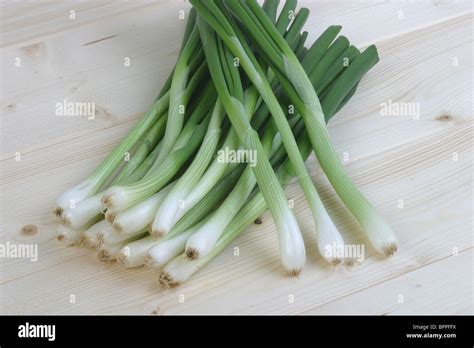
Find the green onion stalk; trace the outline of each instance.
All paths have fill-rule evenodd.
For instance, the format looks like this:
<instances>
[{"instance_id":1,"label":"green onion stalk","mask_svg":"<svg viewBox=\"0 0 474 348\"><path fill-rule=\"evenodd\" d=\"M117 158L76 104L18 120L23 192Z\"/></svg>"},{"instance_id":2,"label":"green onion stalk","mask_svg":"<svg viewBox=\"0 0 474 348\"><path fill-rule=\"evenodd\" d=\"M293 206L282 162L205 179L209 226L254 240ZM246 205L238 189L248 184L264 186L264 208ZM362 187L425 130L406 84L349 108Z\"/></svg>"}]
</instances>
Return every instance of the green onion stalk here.
<instances>
[{"instance_id":1,"label":"green onion stalk","mask_svg":"<svg viewBox=\"0 0 474 348\"><path fill-rule=\"evenodd\" d=\"M226 199L223 204L219 206L218 211L214 212L211 217L207 218L206 226L201 228L199 234L191 237L188 243L187 256L193 258L205 255L213 246L218 238L223 232L232 218L239 210L241 204L226 204L226 202L231 202L236 199L231 197L239 196L238 200L245 201L248 195L245 190L239 189L239 184L245 185L247 181L245 174L241 178L232 192ZM346 57L340 57L332 63L334 63L329 72L325 74L319 68L319 74L314 74L315 82L314 88L319 89L318 82L324 74L325 80L334 81L346 66L346 60L351 61L355 56ZM325 247L329 245L333 246L336 242L343 243L342 238L334 240L334 238L330 239L324 234L319 234L318 245L321 255L330 263L336 264L341 260L333 253L329 253ZM331 42L324 43L328 40L322 40L318 39L313 46L311 52L321 52L313 58L307 68L312 69L318 64L323 52ZM274 146L279 146L277 153L272 153L272 165L282 159L285 155L285 150L281 143L281 138L277 137L274 142ZM156 266L163 266L163 258L153 261L154 249L163 250L160 242L149 251L148 262ZM266 119L260 116L263 114L268 114L268 110L263 103L257 112L257 117L256 128L260 128L262 121ZM301 117L295 117L288 121L293 126L292 121L300 121L295 130L299 135L305 125L301 122ZM183 251L187 240L180 235L175 237L182 249L179 252ZM285 37L287 39L291 38L291 33L300 15L300 11ZM298 50L300 46L304 45L304 40L297 39L298 44L295 49ZM265 133L264 137L269 135L271 127L265 127ZM330 27L322 36L327 38L327 32L334 32ZM199 251L200 247L193 246L193 244L200 244L206 246ZM301 53L299 57L303 58L305 54ZM337 32L333 35L331 40L336 36ZM210 223L213 219L217 223ZM163 254L162 251L157 254ZM170 256L170 253L165 254Z\"/></svg>"},{"instance_id":2,"label":"green onion stalk","mask_svg":"<svg viewBox=\"0 0 474 348\"><path fill-rule=\"evenodd\" d=\"M103 219L101 198L104 192L100 192L81 201L77 205L64 210L62 217L62 222L58 231L58 239L67 243L64 237L66 231L70 231L68 234L82 235L82 239L77 243L87 246L92 247L97 244L97 235L103 230L110 230L109 222ZM159 148L159 142L143 161L144 153L150 150L151 143L155 143L162 134L155 126L158 124L159 128L163 128L161 118L150 130L138 147L132 156L133 160L129 160L112 182L122 183L133 182L144 176L146 172L150 169L156 155L156 148ZM120 176L124 172L131 173L127 176ZM142 162L139 164L138 157Z\"/></svg>"},{"instance_id":3,"label":"green onion stalk","mask_svg":"<svg viewBox=\"0 0 474 348\"><path fill-rule=\"evenodd\" d=\"M189 230L195 231L194 227L206 219L210 212L216 209L220 203L231 191L241 174L243 167L239 166L218 182L205 197L182 218L172 229L172 230L161 238L157 239L150 235L144 238L144 240L134 242L133 245L126 245L120 252L118 260L126 267L134 267L141 266L146 263L150 265L154 264L152 256L147 256L147 252L151 251L153 247L176 237L180 240L183 240L182 233L189 237ZM172 254L171 258L183 251L187 238L185 238L182 248L176 254Z\"/></svg>"},{"instance_id":4,"label":"green onion stalk","mask_svg":"<svg viewBox=\"0 0 474 348\"><path fill-rule=\"evenodd\" d=\"M115 231L120 234L124 234L128 235L133 234L143 229L147 228L152 221L158 209L172 189L175 185L174 181L150 197L127 209L116 213L111 225Z\"/></svg>"},{"instance_id":5,"label":"green onion stalk","mask_svg":"<svg viewBox=\"0 0 474 348\"><path fill-rule=\"evenodd\" d=\"M221 126L225 115L225 111L220 101L217 100L214 107L208 129L203 141L198 152L190 165L184 173L178 180L176 184L166 197L157 210L156 215L161 217L159 220L155 219L152 229L155 235L162 236L170 230L161 228L157 223L169 217L168 221L172 221L173 218L186 196L199 181L212 160L221 136Z\"/></svg>"},{"instance_id":6,"label":"green onion stalk","mask_svg":"<svg viewBox=\"0 0 474 348\"><path fill-rule=\"evenodd\" d=\"M188 258L195 259L205 257L211 251L215 244L235 215L245 203L257 183L251 164L247 166L231 193L227 196L218 209L209 216L201 227L190 236L186 243L186 254ZM266 155L270 155L272 148L274 138L277 131L275 126L269 125L265 133L262 138L262 146Z\"/></svg>"},{"instance_id":7,"label":"green onion stalk","mask_svg":"<svg viewBox=\"0 0 474 348\"><path fill-rule=\"evenodd\" d=\"M163 136L167 119L166 114L151 127L146 135L139 143L134 150L130 160L121 168L119 173L111 183L112 186L129 185L136 182L145 177L150 173L155 173L157 169L158 156L163 144ZM104 190L77 203L71 204L69 208L65 209L62 214L61 223L67 227L76 229L87 223L91 219L100 214L104 210L102 202L104 196L108 194L108 190ZM188 85L186 91L187 96L195 93L198 88L199 82L205 80L207 72L206 64L201 64ZM196 123L199 119L194 116L189 121L179 138L176 147L182 146L188 142L195 130ZM108 209L105 215L106 219L112 223L116 213L113 209ZM203 116L205 111L205 103L202 108L197 108L197 116ZM205 95L213 94L212 87L208 82L208 86L205 90Z\"/></svg>"},{"instance_id":8,"label":"green onion stalk","mask_svg":"<svg viewBox=\"0 0 474 348\"><path fill-rule=\"evenodd\" d=\"M250 49L244 45L245 42L238 30L232 26L231 22L226 19L221 8L211 1L207 2L193 1L199 15L203 16L220 36L239 59L247 75L259 91L271 113L280 133L283 142L293 164L298 174L298 178L312 211L318 233L322 233L336 236L339 243L343 241L340 235L325 208L308 173L303 161L298 150L297 145L285 116L269 84L264 77L262 70ZM284 239L285 235L280 233L280 241L282 257L289 252L282 249L289 245ZM301 235L298 227L298 240L302 241ZM304 264L304 257L299 257L300 261ZM274 218L278 214L272 213ZM198 24L202 22L198 18ZM280 225L277 221L276 226ZM284 222L280 223L283 227ZM300 250L301 254L305 253ZM302 243L304 250L304 243ZM208 56L205 57L209 60Z\"/></svg>"},{"instance_id":9,"label":"green onion stalk","mask_svg":"<svg viewBox=\"0 0 474 348\"><path fill-rule=\"evenodd\" d=\"M95 194L110 177L123 160L125 153L129 152L138 141L145 135L148 130L164 112L168 106L169 98L169 93L166 93L164 96L155 102L145 115L134 128L122 141L107 157L95 171L94 173L81 183L64 192L57 200L56 206L53 210L53 214L57 219L61 219L65 209L72 208L78 203Z\"/></svg>"},{"instance_id":10,"label":"green onion stalk","mask_svg":"<svg viewBox=\"0 0 474 348\"><path fill-rule=\"evenodd\" d=\"M158 156L157 161L159 163L167 156L172 149L175 142L182 129L190 97L186 92L186 87L193 71L199 67L203 59L203 54L199 37L199 32L195 26L181 53L175 66L170 88L170 96L168 114L168 119L171 121L166 123L166 131L163 139L163 143Z\"/></svg>"},{"instance_id":11,"label":"green onion stalk","mask_svg":"<svg viewBox=\"0 0 474 348\"><path fill-rule=\"evenodd\" d=\"M226 173L234 167L227 161L222 161L217 156L207 169L198 182L193 182L194 186L191 190L175 187L175 193L160 206L153 223L151 233L156 236L163 235L167 233L189 210L193 208ZM287 32L285 32L287 26L290 21L290 17L283 13L283 18L277 18L286 25L282 29L285 34L285 39L293 46L304 47L304 40L300 40L299 33L308 17L307 12L305 16L298 15L289 27ZM229 150L236 149L239 143L239 139L235 129L231 128L218 153L224 153ZM248 89L244 91L245 99L245 108L250 118L254 113L255 103L257 102L258 94L254 89ZM278 1L266 1L264 8L266 14L275 21ZM196 174L196 171L191 166L187 171L191 178L197 178L201 173ZM261 124L267 118L267 114L260 114L261 117L257 116L257 122ZM270 69L268 75L269 79L277 81ZM196 158L194 162L201 163L201 167L208 163Z\"/></svg>"},{"instance_id":12,"label":"green onion stalk","mask_svg":"<svg viewBox=\"0 0 474 348\"><path fill-rule=\"evenodd\" d=\"M212 249L219 238L224 232L229 223L247 199L256 183L250 167L247 168L232 192L199 230L189 238L186 244L186 254L188 258L195 259L206 256ZM318 234L318 246L321 254L329 263L338 264L342 260L334 253L329 253L334 249L343 245L342 237L324 233ZM329 72L325 75L320 68L319 73L315 75L315 88L320 89L318 85L321 76L324 76L326 80L332 81L336 79L345 67L345 60L341 59L334 59L333 64ZM267 124L263 137L262 142L272 140L275 134ZM354 55L347 55L349 62L353 59ZM276 139L274 143L281 143L281 137ZM286 38L291 38L291 30L285 37ZM260 109L265 109L267 113L268 111L263 103ZM317 66L318 60L310 60ZM301 120L301 117L294 117L294 120ZM299 13L295 20L297 22L300 14ZM305 125L300 122L299 128ZM272 162L276 160L276 155L274 160L272 156ZM328 83L323 86L328 88ZM284 147L279 150L284 152Z\"/></svg>"},{"instance_id":13,"label":"green onion stalk","mask_svg":"<svg viewBox=\"0 0 474 348\"><path fill-rule=\"evenodd\" d=\"M163 136L166 122L166 117L161 117L149 130L142 141L141 140L136 149L120 172L113 181L115 184L126 183L133 174L136 177L143 176L150 167L142 164L158 145L158 143ZM74 229L79 229L92 219L101 214L103 208L101 201L104 192L100 192L88 197L74 205L71 205L63 211L61 221L64 226Z\"/></svg>"},{"instance_id":14,"label":"green onion stalk","mask_svg":"<svg viewBox=\"0 0 474 348\"><path fill-rule=\"evenodd\" d=\"M255 195L248 200L231 222L210 252L205 257L193 260L182 255L177 256L166 264L159 264L164 267L160 274L159 278L160 284L166 287L175 286L179 285L184 282L196 272L220 253L245 230L260 216L268 209L265 199L261 191L257 191ZM330 89L327 95L334 93L340 94L341 98L322 98L322 106L328 121L345 105L355 92L357 85L361 78L359 71L345 69L339 78L343 78L347 83L340 88L334 91ZM282 186L285 186L293 179L295 174L290 161L286 158L283 145L273 156L272 162L278 162L277 157L284 157L284 161L278 168L276 172L278 178ZM295 136L298 136L298 145L303 158L307 159L312 152L312 148L307 131L305 130L304 123L300 121L294 128ZM361 67L359 66L357 70L367 71L375 64L370 62L367 66ZM351 82L356 82L355 87L350 87L353 83Z\"/></svg>"},{"instance_id":15,"label":"green onion stalk","mask_svg":"<svg viewBox=\"0 0 474 348\"><path fill-rule=\"evenodd\" d=\"M217 203L225 197L236 181L240 177L241 169L235 168L232 173L223 179L217 186L212 188L211 192L207 195L182 218L178 222L172 229L170 233L166 234L163 238L156 240L149 238L142 242L137 241L133 245L138 245L141 247L124 248L119 259L122 263L128 267L134 267L143 263L144 257L144 253L147 248L152 248L149 250L151 255L159 255L160 253L153 253L152 247L155 245L158 250L162 250L162 244L169 239L171 244L179 240L183 248L189 234L189 230L192 230L194 225L203 219L209 212L213 210ZM255 104L255 100L258 93L254 90L251 92L247 90L245 94L245 109L251 115ZM154 259L149 254L148 261ZM183 234L187 237L185 238L181 235ZM167 252L168 255L175 256ZM157 266L155 261L153 265Z\"/></svg>"},{"instance_id":16,"label":"green onion stalk","mask_svg":"<svg viewBox=\"0 0 474 348\"><path fill-rule=\"evenodd\" d=\"M197 21L206 57L212 78L218 92L219 97L225 108L232 125L236 130L241 141L247 149L255 152L257 159L253 172L271 210L280 238L280 248L283 266L290 275L298 275L302 269L306 259L304 244L298 224L275 174L266 155L258 134L252 127L247 117L243 103L243 91L238 70L227 64L233 57L216 34L200 15L199 9ZM259 75L264 77L263 73Z\"/></svg>"},{"instance_id":17,"label":"green onion stalk","mask_svg":"<svg viewBox=\"0 0 474 348\"><path fill-rule=\"evenodd\" d=\"M95 220L97 215L103 208L103 196L107 194L116 187L126 187L138 184L145 175L151 171L153 166L156 162L157 154L161 146L161 141L148 155L140 164L136 161L131 161L126 164L122 170L123 171L134 168L130 175L114 181L112 183L120 186L113 186L105 191L88 198L81 202L73 209L64 211L64 217L73 217L69 220L71 225L77 221L85 221L92 216ZM204 133L209 117L206 113L205 103L202 108L197 108L196 111L187 123L185 128L178 139L174 150L162 163L162 180L158 183L163 186L168 183L179 170L181 166L199 145ZM107 221L110 222L116 231L120 231L124 230L127 234L134 235L145 227L145 225L137 229L135 227L143 221L135 220L141 216L130 218L120 218L116 224L114 221L117 216L117 212L109 208L105 215ZM157 201L162 201L172 185L169 186L143 202L141 200L139 206L134 208L133 212L146 215L146 210L143 206L158 205ZM211 95L214 93L210 84L208 88L204 90L204 95ZM141 146L149 147L149 143L146 136ZM153 127L149 133L156 133ZM152 217L157 210L152 210ZM137 152L141 152L139 147ZM102 230L104 226L100 225Z\"/></svg>"},{"instance_id":18,"label":"green onion stalk","mask_svg":"<svg viewBox=\"0 0 474 348\"><path fill-rule=\"evenodd\" d=\"M364 229L369 240L376 250L388 256L396 252L397 248L397 242L393 230L355 186L348 176L336 153L330 138L325 121L325 117L317 94L311 86L311 82L307 74L295 55L284 39L265 15L255 0L225 0L225 4L232 12L234 16L246 29L259 53L263 55L277 75L282 85L303 118L315 153L325 173L338 195ZM355 69L360 65L367 64L366 59L378 59L375 46L371 45L353 63L350 68ZM342 79L337 82L336 88L340 87L347 82ZM339 98L340 95L332 94L329 98Z\"/></svg>"},{"instance_id":19,"label":"green onion stalk","mask_svg":"<svg viewBox=\"0 0 474 348\"><path fill-rule=\"evenodd\" d=\"M211 118L212 110L216 100L216 94L215 89L212 83L208 83L200 97L200 101L193 112L180 134L179 134L171 151L158 166L153 165L144 177L137 182L129 185L119 185L109 188L106 193L102 198L102 203L104 207L116 213L127 209L150 197L169 183L172 178L176 175L183 165L199 147L205 135Z\"/></svg>"},{"instance_id":20,"label":"green onion stalk","mask_svg":"<svg viewBox=\"0 0 474 348\"><path fill-rule=\"evenodd\" d=\"M196 231L195 224L202 224L203 220L208 220L209 212L219 209L221 200L228 196L231 189L238 192L237 188L234 188L237 179L241 177L241 172L242 166L236 168L226 177L213 187L211 191L179 221L171 231L162 238L158 240L148 237L141 241L134 242L132 247L126 247L122 250L120 259L128 267L134 267L142 265L145 261L150 266L157 267L161 267L181 252L184 251L187 240ZM310 50L318 53L310 62L317 65L329 43L325 44L325 40L318 39ZM344 60L338 60L333 63L339 67L331 69L330 76L324 75L332 81L335 80L346 66ZM265 119L262 115L267 114L268 110L263 103L255 116L256 129L260 127ZM284 147L280 145L279 150L272 154L272 163L278 163L286 154ZM304 129L304 125L301 121L301 117L293 117L290 122L296 119L300 120L296 128L295 126L295 134L301 134ZM340 108L348 101L355 91L353 87L339 107ZM335 32L330 28L322 34L323 39L328 37L327 32ZM320 76L316 76L314 88L318 88L317 82ZM299 40L299 45L303 45L305 40ZM266 127L267 133L271 127ZM309 64L311 70L314 66ZM332 36L332 41L337 33ZM169 250L167 246L173 246ZM328 262L332 262L328 257Z\"/></svg>"},{"instance_id":21,"label":"green onion stalk","mask_svg":"<svg viewBox=\"0 0 474 348\"><path fill-rule=\"evenodd\" d=\"M236 195L242 199L249 197L247 192L239 188L240 181L246 182L245 176L242 176L233 191L219 207L218 211L214 212L211 217L207 218L205 225L207 228L201 227L198 232L190 237L187 243L184 238L179 235L174 238L179 241L181 248L174 256L185 250L186 243L186 256L192 259L203 257L208 254L228 225L229 220L238 212L240 205L225 204L232 201L231 197ZM318 248L321 256L328 262L336 266L341 260L337 251L342 242L338 244L334 237L323 234L318 234ZM274 139L274 147L278 147L276 151L272 151L271 164L280 163L286 153L284 147L281 143L281 139ZM301 135L304 129L304 124L300 116L296 116L289 120L289 122L293 129L295 137ZM164 261L163 257L159 258L154 261L151 255L147 261L159 267L164 266ZM163 256L162 245L159 244L150 249L149 254L154 255L153 249L157 248ZM291 173L291 163L287 161L285 170ZM204 246L200 251L196 244L200 244ZM338 73L336 72L333 77L337 77ZM218 221L212 225L211 221ZM171 256L170 251L166 255ZM265 134L268 135L268 128ZM176 249L178 244L174 244ZM353 94L352 89L349 93ZM341 107L346 101L340 105ZM178 249L173 250L178 251Z\"/></svg>"}]
</instances>

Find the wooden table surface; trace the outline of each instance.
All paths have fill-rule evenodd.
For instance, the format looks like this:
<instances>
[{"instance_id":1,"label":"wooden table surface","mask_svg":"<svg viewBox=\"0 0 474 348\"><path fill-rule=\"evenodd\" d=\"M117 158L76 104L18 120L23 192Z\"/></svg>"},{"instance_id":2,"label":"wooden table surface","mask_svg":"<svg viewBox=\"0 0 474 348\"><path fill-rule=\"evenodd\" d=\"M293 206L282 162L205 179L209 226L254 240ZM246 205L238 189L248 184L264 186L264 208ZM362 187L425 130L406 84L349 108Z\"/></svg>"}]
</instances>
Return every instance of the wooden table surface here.
<instances>
[{"instance_id":1,"label":"wooden table surface","mask_svg":"<svg viewBox=\"0 0 474 348\"><path fill-rule=\"evenodd\" d=\"M23 259L1 258L0 312L11 314L182 314L186 313L393 314L473 313L472 134L473 42L472 1L299 1L312 11L306 27L312 41L330 24L341 24L345 35L360 49L375 42L380 52L381 61L364 79L353 99L331 123L329 128L336 148L355 183L393 227L400 241L398 255L388 259L378 257L368 245L365 250L366 260L361 266L334 269L323 262L316 249L310 212L298 185L294 180L286 191L295 202L295 210L307 243L307 264L300 278L290 278L284 275L280 264L277 237L270 215L265 213L262 225L254 225L181 287L165 290L159 288L156 269L124 269L114 263L100 263L91 250L64 246L53 240L55 228L49 214L56 198L62 191L86 177L137 121L153 100L176 59L185 22L179 18L179 10L188 10L189 4L182 1L115 2L111 1L36 3L1 1L1 140L1 243L38 243L39 257L37 263ZM307 164L331 214L347 242L367 244L363 233L332 190L315 159L311 157ZM55 116L55 104L64 100L96 102L96 118ZM382 115L381 105L390 100L394 103L410 102L420 106L420 117ZM239 247L240 255L234 257L234 247ZM132 64L123 66L127 56ZM26 225L34 225L33 232Z\"/></svg>"}]
</instances>

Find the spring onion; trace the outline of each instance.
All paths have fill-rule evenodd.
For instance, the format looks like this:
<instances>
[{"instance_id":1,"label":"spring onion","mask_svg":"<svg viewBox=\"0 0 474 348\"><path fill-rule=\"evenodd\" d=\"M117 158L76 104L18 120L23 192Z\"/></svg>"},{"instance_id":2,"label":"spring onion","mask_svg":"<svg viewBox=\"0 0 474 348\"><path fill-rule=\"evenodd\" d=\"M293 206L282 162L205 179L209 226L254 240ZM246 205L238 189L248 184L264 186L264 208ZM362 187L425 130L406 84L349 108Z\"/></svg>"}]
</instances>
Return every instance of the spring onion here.
<instances>
[{"instance_id":1,"label":"spring onion","mask_svg":"<svg viewBox=\"0 0 474 348\"><path fill-rule=\"evenodd\" d=\"M219 34L236 56L238 56L244 69L249 77L258 89L267 106L270 110L277 126L293 166L298 174L298 178L312 211L316 226L318 229L324 229L326 233L334 235L334 239L341 241L340 235L325 209L313 184L298 150L297 145L285 116L270 86L265 79L261 77L263 73L256 60L249 48L242 45L242 41L237 38L242 36L236 27L232 25L232 22L227 20L224 15L225 10L218 7L213 1L205 2L194 1L193 3L197 8L198 14L203 15ZM304 257L301 257L303 253L301 249L304 249L300 233L295 233L300 248L300 262L304 263ZM285 235L280 233L280 245L283 246L291 245L284 239ZM282 249L281 252L283 260L287 251ZM279 222L272 213L278 229ZM205 47L206 59L210 61L207 52ZM214 79L212 68L210 65L211 75ZM289 269L290 273L299 273ZM198 23L200 26L201 22L198 18ZM267 202L270 206L274 203ZM220 21L215 20L218 16ZM271 200L268 196L266 200Z\"/></svg>"},{"instance_id":2,"label":"spring onion","mask_svg":"<svg viewBox=\"0 0 474 348\"><path fill-rule=\"evenodd\" d=\"M344 247L343 239L322 202L304 162L314 150L326 176L343 202L361 225L376 249L388 255L396 251L396 240L392 230L350 181L336 155L329 136L326 124L354 95L362 78L379 60L375 46L370 46L362 52L352 45L347 37L340 35L341 26L330 26L311 44L307 45L309 33L303 29L310 12L305 8L297 9L297 0L287 0L278 14L279 0L265 0L261 7L255 0L191 0L192 5L177 61L152 106L132 130L86 180L61 195L54 210L55 219L59 222L58 237L63 243L96 247L98 258L103 261L116 261L126 268L144 266L160 269L159 280L164 287L181 284L221 252L268 208L274 220L280 243L280 260L289 275L299 275L305 263L306 253L300 228L284 194L284 187L295 177L302 189L314 220L317 249L324 260L334 265L351 260L328 252L327 247ZM224 156L237 154L242 151L252 155L247 163L238 163Z\"/></svg>"},{"instance_id":3,"label":"spring onion","mask_svg":"<svg viewBox=\"0 0 474 348\"><path fill-rule=\"evenodd\" d=\"M98 236L100 232L104 229L108 228L108 222L105 220L100 220L100 221L96 223L87 229L83 232L83 244L88 247L95 247L99 244L99 238Z\"/></svg>"},{"instance_id":4,"label":"spring onion","mask_svg":"<svg viewBox=\"0 0 474 348\"><path fill-rule=\"evenodd\" d=\"M341 199L362 226L375 249L388 256L393 254L397 249L396 238L391 228L355 186L347 175L339 159L330 139L325 122L325 118L317 95L312 87L311 82L299 61L284 39L267 17L255 0L240 1L236 0L231 0L224 3L233 11L234 15L245 27L259 53L265 56L279 78L281 83L305 121L313 148L322 167L329 180ZM351 66L352 67L366 56L360 55ZM370 46L366 51L376 50L374 46Z\"/></svg>"},{"instance_id":5,"label":"spring onion","mask_svg":"<svg viewBox=\"0 0 474 348\"><path fill-rule=\"evenodd\" d=\"M185 199L186 196L199 181L213 157L219 141L221 133L221 126L225 113L223 106L218 99L215 104L207 131L199 150L189 167L166 197L158 209L152 227L152 232L161 235L165 235L170 229L180 205Z\"/></svg>"},{"instance_id":6,"label":"spring onion","mask_svg":"<svg viewBox=\"0 0 474 348\"><path fill-rule=\"evenodd\" d=\"M116 260L119 256L122 249L127 245L134 241L142 239L144 235L137 235L128 238L128 239L115 243L111 244L107 243L103 243L97 246L97 257L102 261L111 261Z\"/></svg>"},{"instance_id":7,"label":"spring onion","mask_svg":"<svg viewBox=\"0 0 474 348\"><path fill-rule=\"evenodd\" d=\"M113 220L112 225L115 231L121 234L132 234L147 227L148 224L152 222L155 215L158 209L174 185L174 183L171 183L161 190L152 196L126 210L118 212Z\"/></svg>"},{"instance_id":8,"label":"spring onion","mask_svg":"<svg viewBox=\"0 0 474 348\"><path fill-rule=\"evenodd\" d=\"M243 93L237 71L228 65L233 59L230 53L209 26L200 16L201 11L198 9L197 21L204 47L206 57L213 81L216 85L221 100L234 127L246 149L254 151L258 159L255 166L253 172L270 208L275 222L280 239L280 248L283 265L290 275L298 275L304 266L306 256L304 244L298 224L284 194L261 144L258 134L251 126L246 116L244 107L242 103ZM227 64L228 70L227 77L223 70Z\"/></svg>"},{"instance_id":9,"label":"spring onion","mask_svg":"<svg viewBox=\"0 0 474 348\"><path fill-rule=\"evenodd\" d=\"M53 213L57 218L61 218L64 210L95 194L105 182L110 177L117 167L123 160L124 154L129 151L140 139L167 107L169 100L169 95L167 92L163 97L155 102L151 108L135 127L109 155L96 170L93 174L81 183L66 191L58 198Z\"/></svg>"},{"instance_id":10,"label":"spring onion","mask_svg":"<svg viewBox=\"0 0 474 348\"><path fill-rule=\"evenodd\" d=\"M159 281L162 286L167 287L177 286L183 283L196 272L216 256L250 225L260 216L264 213L267 208L266 202L261 192L258 192L254 197L249 200L234 218L214 247L205 257L198 259L190 259L184 254L178 256L166 264L159 276ZM343 74L348 83L345 87L338 90L342 97L339 106L345 105L346 101L345 96L351 95L353 90L347 86L351 86L351 81L359 81L359 74L346 70ZM286 186L294 175L290 162L287 159L284 164L278 168L276 172L282 186ZM311 152L311 144L306 131L298 137L298 143L302 156L306 159ZM329 99L325 98L321 100L323 109L326 113L328 120L336 113L328 110L337 110L339 105L333 105L338 101L334 98ZM318 240L318 246L320 254L324 257L326 255L321 248L324 244ZM361 68L366 72L372 65ZM300 127L301 131L305 128Z\"/></svg>"},{"instance_id":11,"label":"spring onion","mask_svg":"<svg viewBox=\"0 0 474 348\"><path fill-rule=\"evenodd\" d=\"M119 252L117 257L117 261L125 267L129 268L141 266L145 264L146 260L146 254L149 249L153 246L159 242L150 236L145 236L145 237L129 243L123 246Z\"/></svg>"},{"instance_id":12,"label":"spring onion","mask_svg":"<svg viewBox=\"0 0 474 348\"><path fill-rule=\"evenodd\" d=\"M216 158L206 171L198 182L192 182L196 186L190 191L186 192L186 188L176 188L177 193L172 195L160 208L155 218L154 227L151 232L153 234L166 234L178 220L197 204L222 177L233 166L228 163L220 161ZM244 102L245 110L251 119L258 95L252 90L249 89L244 92ZM307 16L294 21L288 29L287 41L299 43L294 33L299 31L306 20ZM233 128L226 137L222 146L219 151L223 151L236 148L238 144L238 136ZM270 1L266 6L266 10L270 18L276 17L277 1ZM201 173L189 168L187 171L191 178L197 178ZM200 167L208 163L200 159L198 154L193 162L200 163ZM264 121L267 115L263 115L259 120ZM179 181L189 182L189 179L183 178ZM186 186L192 186L191 183ZM259 119L259 115L255 118Z\"/></svg>"},{"instance_id":13,"label":"spring onion","mask_svg":"<svg viewBox=\"0 0 474 348\"><path fill-rule=\"evenodd\" d=\"M182 253L185 248L186 243L189 237L195 234L198 229L204 224L202 222L195 225L189 229L175 236L159 242L148 250L145 256L145 265L149 267L162 267L169 261L181 253Z\"/></svg>"},{"instance_id":14,"label":"spring onion","mask_svg":"<svg viewBox=\"0 0 474 348\"><path fill-rule=\"evenodd\" d=\"M63 225L58 225L56 233L56 239L64 244L69 245L84 245L84 232L92 226L98 221L98 217L97 220L93 220L89 221L87 225L85 225L80 229L74 229L67 227Z\"/></svg>"}]
</instances>

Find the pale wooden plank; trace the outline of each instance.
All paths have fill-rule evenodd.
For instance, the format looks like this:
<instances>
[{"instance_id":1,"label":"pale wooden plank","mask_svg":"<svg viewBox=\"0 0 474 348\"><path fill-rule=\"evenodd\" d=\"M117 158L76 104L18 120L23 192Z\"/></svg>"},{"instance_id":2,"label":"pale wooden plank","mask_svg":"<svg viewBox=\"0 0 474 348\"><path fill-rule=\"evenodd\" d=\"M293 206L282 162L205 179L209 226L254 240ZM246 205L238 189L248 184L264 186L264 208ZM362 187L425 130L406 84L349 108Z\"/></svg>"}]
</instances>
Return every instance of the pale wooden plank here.
<instances>
[{"instance_id":1,"label":"pale wooden plank","mask_svg":"<svg viewBox=\"0 0 474 348\"><path fill-rule=\"evenodd\" d=\"M3 153L8 153L11 157L16 151L23 152L28 151L31 146L50 142L52 138L59 138L65 135L76 137L86 130L90 132L99 129L106 129L125 122L135 120L147 109L158 93L162 84L168 75L177 56L185 21L175 16L179 7L177 3L163 8L156 12L145 12L136 17L128 16L120 20L102 22L69 34L2 53L2 65L1 96L3 119ZM96 119L90 120L85 117L68 117L55 115L55 105L66 100L72 102L84 102L95 103L96 111ZM21 58L21 67L15 67L15 58ZM93 44L87 44L101 38L110 38ZM130 59L130 66L125 66L125 57Z\"/></svg>"},{"instance_id":2,"label":"pale wooden plank","mask_svg":"<svg viewBox=\"0 0 474 348\"><path fill-rule=\"evenodd\" d=\"M307 310L304 314L328 315L333 314L378 314L382 313L387 315L428 314L438 315L467 314L473 314L473 295L472 290L473 280L472 267L474 254L472 248L455 255L450 256L445 259L427 265L407 274L394 278L375 286L363 290L321 306Z\"/></svg>"},{"instance_id":3,"label":"pale wooden plank","mask_svg":"<svg viewBox=\"0 0 474 348\"><path fill-rule=\"evenodd\" d=\"M92 23L102 23L113 18L127 16L134 14L139 15L145 11L155 11L167 7L173 6L172 1L167 0L119 2L115 1L91 1L79 2L72 0L57 2L46 1L34 3L28 2L4 1L0 15L2 34L0 44L0 48L9 48L27 44L31 44L49 37L54 37L66 34ZM182 8L190 7L186 4Z\"/></svg>"},{"instance_id":4,"label":"pale wooden plank","mask_svg":"<svg viewBox=\"0 0 474 348\"><path fill-rule=\"evenodd\" d=\"M473 11L472 2L467 0L427 0L402 1L380 0L309 0L299 2L301 6L308 7L311 11L311 15L308 21L308 27L311 28L309 40L317 38L315 34L334 24L343 25L343 34L348 35L352 42L359 45L376 41L383 41L390 37L396 37L459 16Z\"/></svg>"},{"instance_id":5,"label":"pale wooden plank","mask_svg":"<svg viewBox=\"0 0 474 348\"><path fill-rule=\"evenodd\" d=\"M408 2L373 0L299 0L299 7L306 7L310 9L312 14L308 22L308 27L312 29L310 38L314 38L316 34L331 24L342 24L358 43L363 42L370 42L382 36L399 34L412 28L421 26L468 11L472 11L472 3L468 0L453 0L431 1L417 0ZM36 4L6 1L2 3L2 10L0 14L3 34L0 47L14 47L26 43L31 44L52 37L65 34L84 26L113 19L119 17L134 15L139 15L144 11L157 11L177 5L181 9L188 9L190 5L183 1L159 0L150 1L144 0L129 2L100 1L78 3L72 0L67 1ZM375 22L376 30L365 30L367 21ZM69 13L72 9L76 11L76 17L73 21L69 19Z\"/></svg>"}]
</instances>

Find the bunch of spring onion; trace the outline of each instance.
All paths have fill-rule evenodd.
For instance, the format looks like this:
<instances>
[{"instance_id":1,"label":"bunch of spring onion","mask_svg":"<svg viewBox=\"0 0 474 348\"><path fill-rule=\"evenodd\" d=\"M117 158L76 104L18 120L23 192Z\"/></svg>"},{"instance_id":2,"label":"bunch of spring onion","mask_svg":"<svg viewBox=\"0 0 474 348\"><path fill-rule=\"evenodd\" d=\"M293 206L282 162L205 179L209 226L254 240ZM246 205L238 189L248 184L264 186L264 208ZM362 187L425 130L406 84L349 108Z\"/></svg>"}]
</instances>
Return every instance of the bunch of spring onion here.
<instances>
[{"instance_id":1,"label":"bunch of spring onion","mask_svg":"<svg viewBox=\"0 0 474 348\"><path fill-rule=\"evenodd\" d=\"M330 26L310 45L306 45L308 33L302 30L310 12L307 8L296 9L296 0L287 0L278 15L279 0L267 0L260 6L255 0L190 0L194 7L190 11L180 52L175 66L154 103L133 129L86 180L63 193L57 201L53 214L59 223L58 238L66 243L96 247L100 260L116 260L126 267L148 266L159 269L159 283L168 286L180 284L217 255L267 209L271 212L279 237L281 262L290 275L298 275L304 267L306 255L301 231L284 193L284 187L296 177L308 202L315 224L315 233L319 252L326 261L335 265L343 261L339 256L327 252L327 247L343 247L344 240L330 217L305 166L305 161L314 150L324 172L340 198L363 228L375 249L386 255L396 252L396 239L391 229L349 179L334 150L326 124L353 96L361 79L378 61L377 49L373 45L361 52L340 34L341 26ZM235 163L221 160L217 153L241 150L254 151L256 163Z\"/></svg>"}]
</instances>

